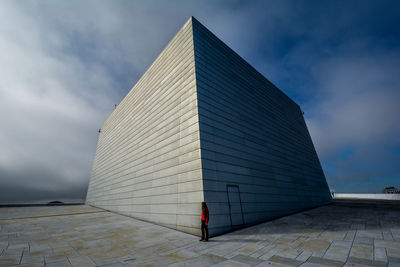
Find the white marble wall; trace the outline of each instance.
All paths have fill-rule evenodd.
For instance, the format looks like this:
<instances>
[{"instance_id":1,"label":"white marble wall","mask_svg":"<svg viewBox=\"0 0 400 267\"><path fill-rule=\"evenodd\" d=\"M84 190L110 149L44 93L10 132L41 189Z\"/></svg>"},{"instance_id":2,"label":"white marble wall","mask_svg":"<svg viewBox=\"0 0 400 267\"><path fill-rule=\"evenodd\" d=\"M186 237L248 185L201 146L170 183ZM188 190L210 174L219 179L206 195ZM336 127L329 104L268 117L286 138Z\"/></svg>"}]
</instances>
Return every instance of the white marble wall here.
<instances>
[{"instance_id":1,"label":"white marble wall","mask_svg":"<svg viewBox=\"0 0 400 267\"><path fill-rule=\"evenodd\" d=\"M191 233L199 234L201 209L200 204L203 198L197 101L196 94L192 26L190 19L170 42L155 61L101 127L91 180L89 186L87 198L88 204Z\"/></svg>"}]
</instances>

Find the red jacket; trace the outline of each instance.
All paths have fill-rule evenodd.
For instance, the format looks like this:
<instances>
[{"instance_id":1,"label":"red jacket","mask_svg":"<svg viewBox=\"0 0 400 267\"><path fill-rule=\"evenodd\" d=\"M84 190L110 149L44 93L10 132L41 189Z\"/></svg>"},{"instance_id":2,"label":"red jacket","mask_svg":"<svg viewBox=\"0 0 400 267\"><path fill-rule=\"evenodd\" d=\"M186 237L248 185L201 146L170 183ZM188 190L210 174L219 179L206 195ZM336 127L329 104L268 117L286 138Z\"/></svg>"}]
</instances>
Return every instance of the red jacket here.
<instances>
[{"instance_id":1,"label":"red jacket","mask_svg":"<svg viewBox=\"0 0 400 267\"><path fill-rule=\"evenodd\" d=\"M201 220L204 221L205 221L206 224L208 224L209 216L209 212L207 207L205 210L205 212L202 212Z\"/></svg>"}]
</instances>

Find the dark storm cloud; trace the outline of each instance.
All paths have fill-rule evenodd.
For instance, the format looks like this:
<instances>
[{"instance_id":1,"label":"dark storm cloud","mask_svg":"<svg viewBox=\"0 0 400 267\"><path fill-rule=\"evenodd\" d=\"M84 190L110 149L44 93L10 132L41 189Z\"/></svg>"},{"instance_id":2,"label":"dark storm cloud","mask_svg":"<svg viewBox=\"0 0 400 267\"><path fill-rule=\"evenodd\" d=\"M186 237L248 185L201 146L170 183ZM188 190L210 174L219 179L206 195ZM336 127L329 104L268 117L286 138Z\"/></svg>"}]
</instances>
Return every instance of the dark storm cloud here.
<instances>
[{"instance_id":1,"label":"dark storm cloud","mask_svg":"<svg viewBox=\"0 0 400 267\"><path fill-rule=\"evenodd\" d=\"M1 195L2 203L12 203L16 204L49 202L55 200L60 200L66 202L82 202L82 199L86 196L87 186L87 180L83 179L80 181L71 182L68 176L64 176L56 169L52 170L47 166L41 166L33 165L17 170L9 171L0 169L0 177L7 177L7 182L3 183L0 191Z\"/></svg>"},{"instance_id":2,"label":"dark storm cloud","mask_svg":"<svg viewBox=\"0 0 400 267\"><path fill-rule=\"evenodd\" d=\"M48 200L57 198L84 199L96 146L98 129L107 116L154 60L171 38L189 17L193 15L291 97L302 106L311 133L330 185L342 191L378 191L385 185L398 185L400 140L399 117L399 35L399 4L395 1L162 1L56 1L1 1L0 6L0 70L0 203Z\"/></svg>"}]
</instances>

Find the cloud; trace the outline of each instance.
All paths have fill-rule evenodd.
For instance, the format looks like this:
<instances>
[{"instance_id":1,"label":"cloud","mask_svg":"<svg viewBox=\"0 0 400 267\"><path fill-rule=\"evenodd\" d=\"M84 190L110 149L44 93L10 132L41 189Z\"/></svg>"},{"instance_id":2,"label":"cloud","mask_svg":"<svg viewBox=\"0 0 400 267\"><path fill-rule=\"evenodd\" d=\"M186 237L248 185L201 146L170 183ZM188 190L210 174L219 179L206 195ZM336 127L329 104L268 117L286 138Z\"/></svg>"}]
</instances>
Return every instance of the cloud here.
<instances>
[{"instance_id":1,"label":"cloud","mask_svg":"<svg viewBox=\"0 0 400 267\"><path fill-rule=\"evenodd\" d=\"M353 182L365 191L373 191L385 184L395 184L400 149L399 110L399 38L398 27L399 22L397 1L383 3L352 1L340 4L335 1L313 2L281 1L277 2L207 1L148 2L120 1L69 1L65 2L17 1L0 1L0 70L0 203L22 201L48 201L58 197L82 200L85 196L97 142L97 131L105 119L150 65L189 16L193 15L256 68L302 106L312 136L330 185L338 189L354 190L357 186L346 186Z\"/></svg>"},{"instance_id":2,"label":"cloud","mask_svg":"<svg viewBox=\"0 0 400 267\"><path fill-rule=\"evenodd\" d=\"M318 84L323 90L316 98L314 103L310 103L308 107L310 114L309 124L321 153L328 154L341 146L349 144L358 145L370 145L377 142L383 144L394 138L392 145L399 145L395 135L400 132L400 119L398 115L400 110L398 103L400 96L398 76L400 64L397 60L400 56L396 54L368 55L365 59L363 56L342 58L334 58L318 66L315 75L319 77Z\"/></svg>"},{"instance_id":3,"label":"cloud","mask_svg":"<svg viewBox=\"0 0 400 267\"><path fill-rule=\"evenodd\" d=\"M85 198L97 141L97 131L117 103L121 100L154 60L196 8L196 4L173 4L150 2L126 2L92 1L46 2L28 1L24 2L2 1L0 5L0 16L3 21L0 25L0 65L1 72L0 87L0 119L2 127L0 134L0 203L14 202L54 200L53 197L70 195L81 200Z\"/></svg>"},{"instance_id":4,"label":"cloud","mask_svg":"<svg viewBox=\"0 0 400 267\"><path fill-rule=\"evenodd\" d=\"M0 11L3 23L0 24L0 50L7 53L0 53L0 69L2 70L0 82L0 118L2 126L0 133L0 203L20 201L46 201L69 194L81 200L85 197L97 141L97 131L113 108L124 96L155 59L176 32L201 4L189 2L172 4L151 2L119 2L97 1L42 2L28 1L24 2L2 1Z\"/></svg>"},{"instance_id":5,"label":"cloud","mask_svg":"<svg viewBox=\"0 0 400 267\"><path fill-rule=\"evenodd\" d=\"M2 126L0 133L0 203L39 199L51 200L52 197L69 195L82 200L85 196L82 189L86 189L97 139L97 130L106 116L112 109L112 103L119 99L120 95L112 90L118 85L109 74L109 70L97 62L87 62L78 55L64 48L71 40L62 32L53 27L57 17L47 17L46 21L36 13L41 7L30 3L32 13L15 2L2 3L1 16L5 22L0 25L0 50L6 52L0 54L0 67L2 74L0 81L0 118ZM79 196L75 192L81 192Z\"/></svg>"},{"instance_id":6,"label":"cloud","mask_svg":"<svg viewBox=\"0 0 400 267\"><path fill-rule=\"evenodd\" d=\"M321 88L315 94L312 100L305 105L307 123L324 167L329 183L333 187L343 191L370 192L379 192L386 186L397 185L400 171L398 154L392 152L400 146L400 108L398 104L400 99L400 71L400 51L383 48L369 44L368 40L361 41L357 40L356 45L352 42L343 45L336 53L320 62L316 62L312 68L312 74L316 82L316 87ZM346 157L349 147L352 152L350 157Z\"/></svg>"}]
</instances>

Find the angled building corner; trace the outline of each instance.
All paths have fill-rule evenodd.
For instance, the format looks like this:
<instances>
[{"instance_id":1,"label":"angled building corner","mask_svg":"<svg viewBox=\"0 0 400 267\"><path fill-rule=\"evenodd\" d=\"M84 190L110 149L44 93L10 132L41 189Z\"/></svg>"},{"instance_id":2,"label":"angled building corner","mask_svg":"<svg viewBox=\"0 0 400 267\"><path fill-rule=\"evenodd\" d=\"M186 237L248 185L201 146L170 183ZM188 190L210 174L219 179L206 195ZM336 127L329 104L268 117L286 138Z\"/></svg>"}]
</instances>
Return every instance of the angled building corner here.
<instances>
[{"instance_id":1,"label":"angled building corner","mask_svg":"<svg viewBox=\"0 0 400 267\"><path fill-rule=\"evenodd\" d=\"M329 189L299 106L196 20L192 16L179 31L102 126L87 195L88 204L200 236L201 201L206 201L210 211L209 235L217 235L231 230L327 203L331 201Z\"/></svg>"},{"instance_id":2,"label":"angled building corner","mask_svg":"<svg viewBox=\"0 0 400 267\"><path fill-rule=\"evenodd\" d=\"M200 235L200 204L203 200L197 103L195 79L192 21L190 18L169 43L150 67L112 113L102 126L87 195L87 204L105 209L193 234Z\"/></svg>"},{"instance_id":3,"label":"angled building corner","mask_svg":"<svg viewBox=\"0 0 400 267\"><path fill-rule=\"evenodd\" d=\"M215 235L238 228L325 204L332 200L327 183L299 106L196 20L193 18L195 61L202 163L204 199L208 204L211 216L209 227L210 234Z\"/></svg>"}]
</instances>

